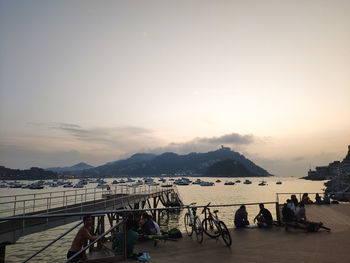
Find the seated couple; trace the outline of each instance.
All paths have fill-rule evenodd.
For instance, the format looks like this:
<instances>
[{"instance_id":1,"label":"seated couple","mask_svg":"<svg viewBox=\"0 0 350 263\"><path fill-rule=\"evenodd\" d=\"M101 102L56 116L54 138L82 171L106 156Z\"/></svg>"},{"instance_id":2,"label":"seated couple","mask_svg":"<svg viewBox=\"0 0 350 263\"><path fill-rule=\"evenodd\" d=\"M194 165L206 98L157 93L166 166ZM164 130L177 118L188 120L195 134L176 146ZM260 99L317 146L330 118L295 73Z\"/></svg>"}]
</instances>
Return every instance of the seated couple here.
<instances>
[{"instance_id":1,"label":"seated couple","mask_svg":"<svg viewBox=\"0 0 350 263\"><path fill-rule=\"evenodd\" d=\"M269 210L265 208L263 204L259 204L260 211L259 211L258 215L254 218L254 222L257 221L258 228L259 227L268 227L272 226L273 221L272 216ZM243 228L248 226L249 224L247 217L248 214L244 205L243 205L236 211L235 216L234 223L236 228Z\"/></svg>"}]
</instances>

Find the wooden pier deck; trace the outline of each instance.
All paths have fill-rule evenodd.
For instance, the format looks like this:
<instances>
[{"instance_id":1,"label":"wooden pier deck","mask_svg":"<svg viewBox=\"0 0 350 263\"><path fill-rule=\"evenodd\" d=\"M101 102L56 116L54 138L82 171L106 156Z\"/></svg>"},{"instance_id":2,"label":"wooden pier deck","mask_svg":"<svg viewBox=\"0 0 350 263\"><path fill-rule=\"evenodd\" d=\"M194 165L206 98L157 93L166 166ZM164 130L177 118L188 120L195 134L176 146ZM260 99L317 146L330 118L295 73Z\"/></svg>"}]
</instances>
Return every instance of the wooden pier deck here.
<instances>
[{"instance_id":1,"label":"wooden pier deck","mask_svg":"<svg viewBox=\"0 0 350 263\"><path fill-rule=\"evenodd\" d=\"M331 232L327 232L321 229L319 232L311 233L294 229L287 231L282 227L275 226L271 229L231 229L232 244L231 248L225 247L222 239L216 240L205 237L202 244L198 244L195 239L185 236L177 242L171 241L159 242L155 248L152 241L137 244L134 252L148 252L152 258L149 262L161 263L170 262L186 262L190 263L201 262L217 262L224 263L228 262L261 263L329 263L346 263L350 262L350 204L340 204L338 205L311 205L306 207L306 214L309 221L321 221L326 226L331 228ZM90 262L117 262L122 260L114 257L105 258L101 258L102 252L90 255Z\"/></svg>"}]
</instances>

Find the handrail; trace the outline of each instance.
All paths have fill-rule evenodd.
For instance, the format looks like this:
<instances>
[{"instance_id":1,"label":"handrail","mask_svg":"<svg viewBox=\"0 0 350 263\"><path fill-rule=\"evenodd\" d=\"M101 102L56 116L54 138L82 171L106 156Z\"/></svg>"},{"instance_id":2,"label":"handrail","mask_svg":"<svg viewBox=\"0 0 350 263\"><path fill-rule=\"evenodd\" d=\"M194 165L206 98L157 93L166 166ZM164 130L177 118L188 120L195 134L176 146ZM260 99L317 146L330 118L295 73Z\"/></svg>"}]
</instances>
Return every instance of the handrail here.
<instances>
[{"instance_id":1,"label":"handrail","mask_svg":"<svg viewBox=\"0 0 350 263\"><path fill-rule=\"evenodd\" d=\"M96 190L96 188L89 188L95 191L87 192L88 188L84 189L74 190L61 191L49 193L41 193L21 195L24 196L33 195L34 197L38 195L46 195L50 194L50 196L36 198L34 199L19 199L15 198L20 195L10 196L16 199L15 200L3 202L0 202L0 205L4 205L13 204L13 208L9 208L0 211L4 212L11 212L13 209L13 215L16 215L16 211L23 209L23 215L27 212L24 210L32 210L34 213L35 208L46 207L46 211L54 207L59 208L58 204L63 197L63 206L60 207L66 207L64 210L67 210L67 204L68 205L83 203L83 197L85 197L85 202L90 201L95 201L99 202L104 200L103 194L129 194L129 186L115 186L115 188L110 190ZM156 186L146 185L149 187L145 187L145 185L140 185L142 186L137 187L139 189L138 194L146 193L165 192L168 190L172 190L175 191L173 187L170 189L169 188L165 189ZM56 196L55 193L61 193L62 191L65 195ZM132 189L135 195L137 191L136 188ZM77 197L81 196L81 200L77 202ZM66 195L66 193L70 193L75 191L75 194L70 194ZM37 200L38 204L34 204ZM35 209L39 212L41 210Z\"/></svg>"},{"instance_id":2,"label":"handrail","mask_svg":"<svg viewBox=\"0 0 350 263\"><path fill-rule=\"evenodd\" d=\"M59 236L59 237L52 241L47 245L35 253L24 261L23 262L23 263L27 262L40 253L49 247L57 241L59 240L67 234L83 223L83 221L80 221L80 222L64 233Z\"/></svg>"},{"instance_id":3,"label":"handrail","mask_svg":"<svg viewBox=\"0 0 350 263\"><path fill-rule=\"evenodd\" d=\"M39 218L43 218L66 217L71 217L76 216L104 214L116 213L133 212L152 211L156 211L180 209L187 209L185 204L184 206L176 206L164 208L155 208L133 209L127 209L105 210L96 211L76 212L72 213L52 214L46 214L22 216L18 216L6 217L0 218L0 223L1 221L14 220L22 220ZM269 202L262 202L248 203L232 204L210 205L210 207L228 207L232 206L251 205L257 205L262 203L265 204L276 204L275 200ZM203 208L206 206L204 205L200 205L196 206L191 206L189 207Z\"/></svg>"},{"instance_id":4,"label":"handrail","mask_svg":"<svg viewBox=\"0 0 350 263\"><path fill-rule=\"evenodd\" d=\"M37 195L52 194L66 192L78 191L82 191L94 189L98 189L95 187L93 188L83 188L67 190L63 190L51 192L37 193L24 194L14 195L0 196L0 198L8 198L17 196L24 196ZM122 187L125 185L117 185ZM126 184L125 186L127 186ZM102 189L101 191L103 191ZM104 191L106 191L105 189Z\"/></svg>"},{"instance_id":5,"label":"handrail","mask_svg":"<svg viewBox=\"0 0 350 263\"><path fill-rule=\"evenodd\" d=\"M65 261L65 263L69 262L77 256L85 251L92 246L101 239L117 227L123 223L124 223L125 220L123 219L118 222L118 223L113 226L108 230L103 233L96 239L92 242L87 245L77 252L72 256Z\"/></svg>"}]
</instances>

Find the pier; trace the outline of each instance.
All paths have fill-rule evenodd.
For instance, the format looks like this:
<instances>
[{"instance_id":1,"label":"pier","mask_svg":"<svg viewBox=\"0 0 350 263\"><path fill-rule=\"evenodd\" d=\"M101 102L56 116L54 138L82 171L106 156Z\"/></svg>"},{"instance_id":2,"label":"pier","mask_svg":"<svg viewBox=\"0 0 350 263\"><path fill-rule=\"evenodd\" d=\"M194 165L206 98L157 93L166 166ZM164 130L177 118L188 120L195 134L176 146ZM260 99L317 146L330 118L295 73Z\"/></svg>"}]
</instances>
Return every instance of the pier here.
<instances>
[{"instance_id":1,"label":"pier","mask_svg":"<svg viewBox=\"0 0 350 263\"><path fill-rule=\"evenodd\" d=\"M118 220L120 215L114 211L119 209L136 209L181 206L182 202L176 187L163 187L146 185L135 187L121 186L119 185L108 189L86 188L82 189L52 192L0 197L0 243L2 258L4 258L5 248L6 244L13 244L21 236L23 236L80 220L84 214L89 213L93 214L95 219L97 219L95 233L100 234L105 231L105 217L107 217L111 226ZM160 210L150 210L156 220L160 215Z\"/></svg>"},{"instance_id":2,"label":"pier","mask_svg":"<svg viewBox=\"0 0 350 263\"><path fill-rule=\"evenodd\" d=\"M287 230L282 226L278 226L279 213L281 204L277 202L265 202L276 207L276 213L273 220L277 220L277 224L270 229L237 229L233 228L229 229L232 240L232 246L227 248L221 239L212 239L205 236L202 244L197 244L195 236L189 237L183 231L183 237L177 241L159 241L155 247L153 240L138 242L133 252L148 252L151 257L151 262L165 263L170 261L175 262L206 262L219 261L224 263L233 262L270 262L304 263L349 262L350 253L348 250L350 243L349 237L350 233L350 205L346 203L326 205L306 205L306 216L309 221L322 222L327 227L331 228L330 232L323 230L311 233L298 229L291 229ZM89 211L95 218L94 226L99 234L99 239L88 245L82 250L89 250L87 262L94 263L120 262L129 260L122 256L115 256L112 249L111 240L114 234L125 226L124 216L130 211L138 213L146 210L157 216L163 211L175 208L171 206L166 206L172 204L171 199L167 204L166 199L161 192L165 194L175 193L176 189L162 189L149 194L149 199L145 201L142 208L142 201L138 209L124 201L123 208L119 210L103 210ZM80 217L88 212L83 211L64 214L26 215L27 220L31 217L51 218L62 216L66 219ZM223 204L221 205L211 205L211 208L232 207L232 221L234 212L241 204ZM110 229L106 230L101 224L103 216L112 217ZM164 205L158 207L153 205L154 195L157 193L159 203ZM289 195L289 193L279 193L279 200L283 200L283 195ZM139 194L133 194L128 197L130 201ZM77 224L67 232L78 228L80 224ZM250 203L245 206L256 206L258 203ZM204 206L196 206L200 208Z\"/></svg>"}]
</instances>

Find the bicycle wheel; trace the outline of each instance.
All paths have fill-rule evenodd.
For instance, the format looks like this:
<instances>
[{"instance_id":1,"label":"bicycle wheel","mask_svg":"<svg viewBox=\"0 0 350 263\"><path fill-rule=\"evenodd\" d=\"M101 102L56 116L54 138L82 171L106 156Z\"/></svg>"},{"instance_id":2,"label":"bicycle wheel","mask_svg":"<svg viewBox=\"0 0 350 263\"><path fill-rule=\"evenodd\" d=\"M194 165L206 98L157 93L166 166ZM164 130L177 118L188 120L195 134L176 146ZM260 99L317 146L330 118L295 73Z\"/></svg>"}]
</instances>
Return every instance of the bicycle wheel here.
<instances>
[{"instance_id":1,"label":"bicycle wheel","mask_svg":"<svg viewBox=\"0 0 350 263\"><path fill-rule=\"evenodd\" d=\"M198 243L202 243L203 239L203 230L201 222L199 218L199 217L196 216L194 220L194 228L196 236L197 241Z\"/></svg>"},{"instance_id":2,"label":"bicycle wheel","mask_svg":"<svg viewBox=\"0 0 350 263\"><path fill-rule=\"evenodd\" d=\"M184 219L185 228L188 236L192 236L193 230L191 222L190 214L186 213Z\"/></svg>"},{"instance_id":3,"label":"bicycle wheel","mask_svg":"<svg viewBox=\"0 0 350 263\"><path fill-rule=\"evenodd\" d=\"M212 238L215 238L220 236L220 232L216 225L215 224L212 219L208 218L207 218L203 220L202 225L203 232L207 235ZM207 229L206 227L207 225Z\"/></svg>"},{"instance_id":4,"label":"bicycle wheel","mask_svg":"<svg viewBox=\"0 0 350 263\"><path fill-rule=\"evenodd\" d=\"M232 242L232 241L229 230L227 228L224 222L220 221L218 222L220 223L218 223L221 229L221 234L223 239L225 243L228 247L231 246Z\"/></svg>"}]
</instances>

